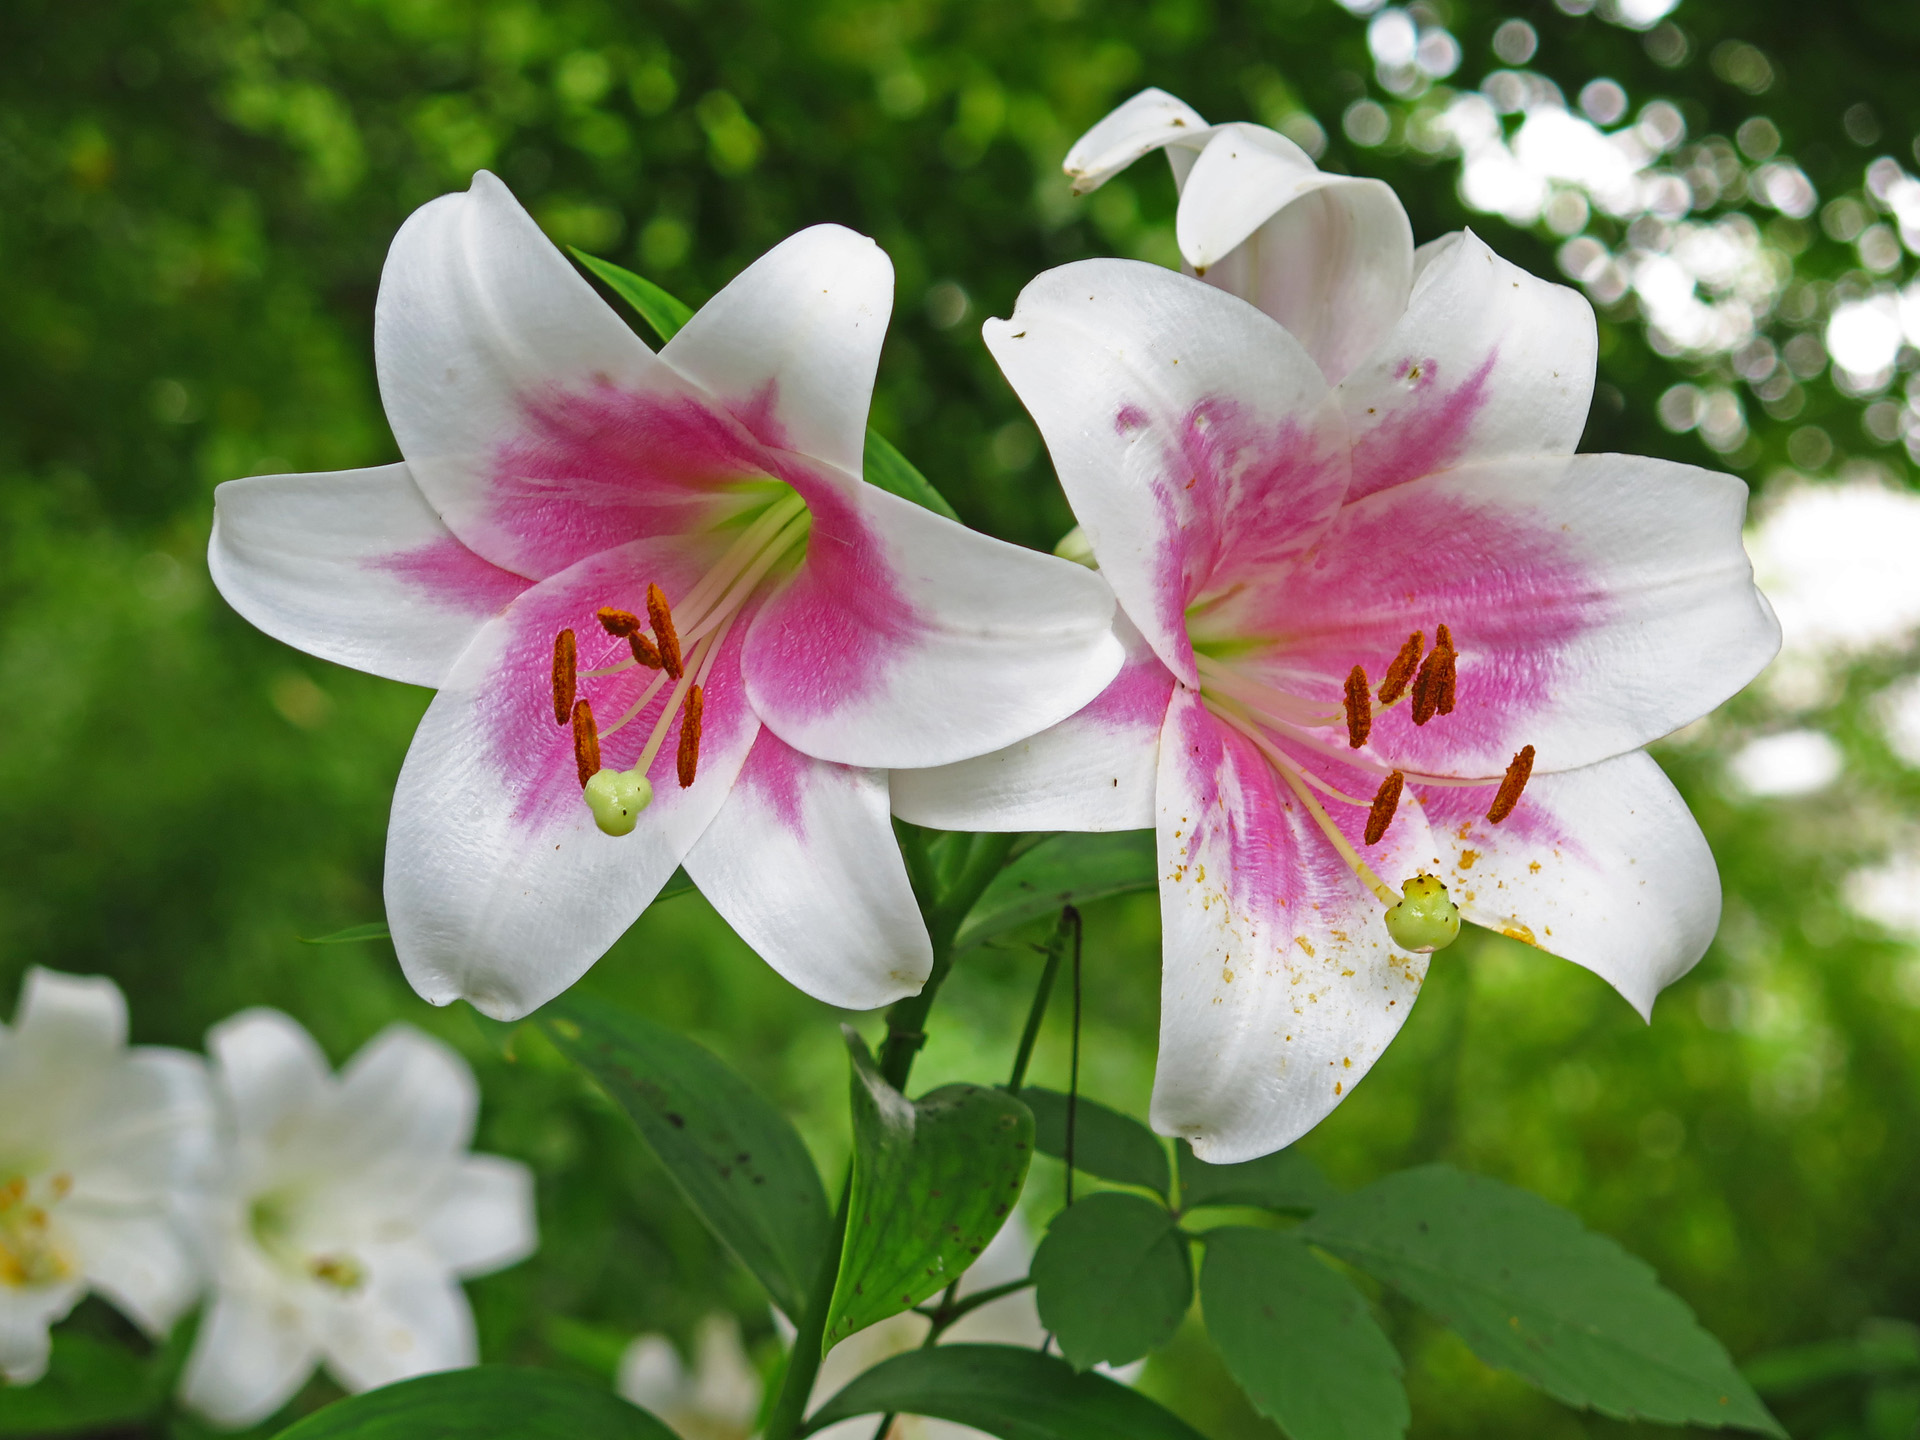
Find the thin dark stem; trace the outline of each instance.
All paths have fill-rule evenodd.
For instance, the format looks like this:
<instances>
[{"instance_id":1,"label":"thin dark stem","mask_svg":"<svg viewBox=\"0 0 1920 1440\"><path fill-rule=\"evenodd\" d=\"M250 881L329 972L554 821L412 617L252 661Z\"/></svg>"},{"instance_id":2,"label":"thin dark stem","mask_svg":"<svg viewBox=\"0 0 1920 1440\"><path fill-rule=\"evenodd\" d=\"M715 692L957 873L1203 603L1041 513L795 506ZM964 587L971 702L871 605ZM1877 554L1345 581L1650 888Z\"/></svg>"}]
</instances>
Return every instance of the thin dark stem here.
<instances>
[{"instance_id":1,"label":"thin dark stem","mask_svg":"<svg viewBox=\"0 0 1920 1440\"><path fill-rule=\"evenodd\" d=\"M946 1300L934 1311L921 1310L916 1312L927 1316L933 1323L926 1343L931 1344L935 1338L974 1310L1029 1287L1034 1283L1030 1277L1023 1278L977 1291L957 1300Z\"/></svg>"},{"instance_id":2,"label":"thin dark stem","mask_svg":"<svg viewBox=\"0 0 1920 1440\"><path fill-rule=\"evenodd\" d=\"M1073 1190L1079 1062L1082 1019L1082 927L1080 914L1074 906L1066 906L1062 913L1062 925L1072 924L1072 1015L1069 1094L1066 1115L1064 1157L1066 1167L1065 1184L1065 1205L1073 1204Z\"/></svg>"},{"instance_id":3,"label":"thin dark stem","mask_svg":"<svg viewBox=\"0 0 1920 1440\"><path fill-rule=\"evenodd\" d=\"M843 1187L820 1266L806 1299L802 1314L797 1318L797 1331L780 1387L764 1433L771 1440L783 1440L797 1433L823 1357L823 1341L828 1314L838 1277L848 1215L851 1186L851 1175Z\"/></svg>"},{"instance_id":4,"label":"thin dark stem","mask_svg":"<svg viewBox=\"0 0 1920 1440\"><path fill-rule=\"evenodd\" d=\"M1042 974L1033 997L1019 1044L1007 1089L1017 1096L1023 1084L1062 957L1073 929L1073 922L1068 918L1076 913L1069 907L1063 911L1058 925L1044 948L1045 961Z\"/></svg>"}]
</instances>

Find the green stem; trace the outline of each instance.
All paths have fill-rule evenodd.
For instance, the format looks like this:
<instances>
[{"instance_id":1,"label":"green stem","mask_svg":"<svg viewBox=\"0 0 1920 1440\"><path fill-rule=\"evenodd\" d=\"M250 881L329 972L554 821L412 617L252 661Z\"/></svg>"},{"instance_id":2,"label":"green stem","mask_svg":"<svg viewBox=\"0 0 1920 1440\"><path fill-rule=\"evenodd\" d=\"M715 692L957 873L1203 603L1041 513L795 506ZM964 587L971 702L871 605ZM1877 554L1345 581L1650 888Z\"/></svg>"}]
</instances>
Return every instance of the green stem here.
<instances>
[{"instance_id":1,"label":"green stem","mask_svg":"<svg viewBox=\"0 0 1920 1440\"><path fill-rule=\"evenodd\" d=\"M938 1336L973 1310L1034 1285L1030 1276L974 1292L953 1302L945 1302L933 1312L919 1311L933 1322L926 1342L929 1346Z\"/></svg>"},{"instance_id":2,"label":"green stem","mask_svg":"<svg viewBox=\"0 0 1920 1440\"><path fill-rule=\"evenodd\" d=\"M798 1431L823 1358L823 1342L828 1313L840 1270L851 1188L850 1173L839 1201L821 1263L808 1294L774 1406L770 1412L764 1433L768 1440L790 1440Z\"/></svg>"},{"instance_id":3,"label":"green stem","mask_svg":"<svg viewBox=\"0 0 1920 1440\"><path fill-rule=\"evenodd\" d=\"M1045 964L1033 998L1017 1051L1010 1079L1006 1088L1017 1096L1023 1084L1055 979L1074 928L1072 906L1063 910L1055 931L1044 948Z\"/></svg>"}]
</instances>

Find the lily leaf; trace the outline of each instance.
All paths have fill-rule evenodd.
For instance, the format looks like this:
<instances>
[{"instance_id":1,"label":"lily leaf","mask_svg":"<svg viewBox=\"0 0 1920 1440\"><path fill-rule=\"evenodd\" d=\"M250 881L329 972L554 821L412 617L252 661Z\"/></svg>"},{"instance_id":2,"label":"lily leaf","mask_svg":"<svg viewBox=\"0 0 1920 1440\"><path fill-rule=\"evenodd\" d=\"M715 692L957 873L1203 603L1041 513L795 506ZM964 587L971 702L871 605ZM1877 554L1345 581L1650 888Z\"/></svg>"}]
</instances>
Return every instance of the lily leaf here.
<instances>
[{"instance_id":1,"label":"lily leaf","mask_svg":"<svg viewBox=\"0 0 1920 1440\"><path fill-rule=\"evenodd\" d=\"M961 926L955 939L958 949L976 945L1071 904L1083 904L1099 898L1154 889L1158 882L1158 867L1152 831L1106 833L1069 833L1050 837L1022 853L994 878Z\"/></svg>"},{"instance_id":2,"label":"lily leaf","mask_svg":"<svg viewBox=\"0 0 1920 1440\"><path fill-rule=\"evenodd\" d=\"M536 1018L559 1049L587 1072L631 1118L651 1150L710 1229L760 1281L789 1317L800 1314L829 1232L830 1216L825 1192L805 1145L789 1121L757 1094L737 1072L695 1041L643 1017L572 993L544 1006Z\"/></svg>"},{"instance_id":3,"label":"lily leaf","mask_svg":"<svg viewBox=\"0 0 1920 1440\"><path fill-rule=\"evenodd\" d=\"M570 247L575 259L610 287L642 316L663 342L671 339L695 313L692 308L649 280L615 264ZM866 436L863 472L867 482L955 521L958 514L917 468L892 443L869 426Z\"/></svg>"},{"instance_id":4,"label":"lily leaf","mask_svg":"<svg viewBox=\"0 0 1920 1440\"><path fill-rule=\"evenodd\" d=\"M954 1344L913 1351L896 1356L864 1372L809 1416L803 1435L856 1416L880 1413L914 1414L965 1425L1005 1440L1201 1440L1199 1433L1154 1401L1097 1373L1077 1373L1064 1361L1031 1349L1010 1346Z\"/></svg>"},{"instance_id":5,"label":"lily leaf","mask_svg":"<svg viewBox=\"0 0 1920 1440\"><path fill-rule=\"evenodd\" d=\"M1660 1286L1651 1268L1607 1238L1585 1230L1575 1216L1523 1191L1440 1164L1395 1173L1318 1211L1295 1232L1391 1285L1457 1331L1484 1362L1512 1371L1560 1401L1620 1419L1737 1427L1777 1436L1785 1434L1714 1338L1701 1328L1684 1302Z\"/></svg>"},{"instance_id":6,"label":"lily leaf","mask_svg":"<svg viewBox=\"0 0 1920 1440\"><path fill-rule=\"evenodd\" d=\"M1309 1213L1335 1201L1341 1194L1307 1155L1288 1149L1234 1165L1213 1165L1199 1159L1184 1140L1177 1143L1177 1165L1180 1185L1179 1208L1183 1211L1204 1206L1251 1206L1291 1213Z\"/></svg>"},{"instance_id":7,"label":"lily leaf","mask_svg":"<svg viewBox=\"0 0 1920 1440\"><path fill-rule=\"evenodd\" d=\"M1208 1231L1200 1287L1209 1336L1256 1409L1279 1424L1292 1440L1398 1440L1411 1422L1400 1357L1375 1320L1364 1296L1290 1233L1223 1226Z\"/></svg>"},{"instance_id":8,"label":"lily leaf","mask_svg":"<svg viewBox=\"0 0 1920 1440\"><path fill-rule=\"evenodd\" d=\"M1139 1121L1080 1095L1076 1107L1074 1133L1074 1168L1107 1181L1146 1187L1164 1198L1169 1189L1169 1169L1164 1143ZM1041 1153L1065 1159L1068 1095L1039 1087L1023 1087L1019 1093L1035 1116L1035 1146Z\"/></svg>"},{"instance_id":9,"label":"lily leaf","mask_svg":"<svg viewBox=\"0 0 1920 1440\"><path fill-rule=\"evenodd\" d=\"M425 1375L334 1402L279 1433L275 1440L422 1440L433 1436L459 1437L463 1440L676 1440L672 1431L656 1418L606 1388L551 1371L505 1366L491 1366Z\"/></svg>"},{"instance_id":10,"label":"lily leaf","mask_svg":"<svg viewBox=\"0 0 1920 1440\"><path fill-rule=\"evenodd\" d=\"M1193 1280L1188 1243L1170 1211L1139 1196L1105 1191L1087 1197L1057 1214L1031 1265L1040 1319L1054 1334L1066 1359L1079 1371L1099 1363L1128 1364L1169 1342L1192 1304Z\"/></svg>"},{"instance_id":11,"label":"lily leaf","mask_svg":"<svg viewBox=\"0 0 1920 1440\"><path fill-rule=\"evenodd\" d=\"M852 1101L855 1150L847 1232L824 1340L825 1349L872 1324L918 1305L959 1278L999 1231L1021 1191L1032 1154L1033 1118L1020 1099L985 1085L950 1085L910 1102L881 1076L857 1033L845 1029L853 1064Z\"/></svg>"}]
</instances>

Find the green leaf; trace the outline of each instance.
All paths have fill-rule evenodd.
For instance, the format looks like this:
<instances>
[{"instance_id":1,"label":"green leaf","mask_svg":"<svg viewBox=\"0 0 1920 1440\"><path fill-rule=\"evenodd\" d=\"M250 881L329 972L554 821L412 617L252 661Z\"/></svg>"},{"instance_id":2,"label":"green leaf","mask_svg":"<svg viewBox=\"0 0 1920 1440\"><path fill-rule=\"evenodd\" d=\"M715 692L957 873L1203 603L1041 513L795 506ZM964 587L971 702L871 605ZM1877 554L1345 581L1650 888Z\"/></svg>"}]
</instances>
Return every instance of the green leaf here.
<instances>
[{"instance_id":1,"label":"green leaf","mask_svg":"<svg viewBox=\"0 0 1920 1440\"><path fill-rule=\"evenodd\" d=\"M1164 1197L1169 1187L1169 1166L1163 1142L1139 1121L1081 1096L1077 1101L1074 1135L1074 1165L1077 1170L1117 1183L1143 1186ZM1067 1095L1039 1087L1024 1087L1019 1093L1035 1116L1035 1149L1054 1157L1065 1159Z\"/></svg>"},{"instance_id":2,"label":"green leaf","mask_svg":"<svg viewBox=\"0 0 1920 1440\"><path fill-rule=\"evenodd\" d=\"M300 943L310 945L323 945L342 944L391 939L388 923L384 920L352 926L323 936L310 938L300 936Z\"/></svg>"},{"instance_id":3,"label":"green leaf","mask_svg":"<svg viewBox=\"0 0 1920 1440\"><path fill-rule=\"evenodd\" d=\"M1318 1211L1296 1232L1387 1282L1458 1331L1482 1360L1514 1372L1564 1402L1618 1418L1737 1427L1785 1435L1714 1338L1700 1327L1683 1301L1659 1285L1652 1269L1611 1240L1584 1230L1576 1217L1529 1193L1440 1165L1399 1172Z\"/></svg>"},{"instance_id":4,"label":"green leaf","mask_svg":"<svg viewBox=\"0 0 1920 1440\"><path fill-rule=\"evenodd\" d=\"M124 1347L77 1333L56 1330L52 1338L52 1355L46 1376L30 1386L13 1387L0 1384L0 1435L51 1436L133 1425L149 1418L163 1404L166 1388L154 1362Z\"/></svg>"},{"instance_id":5,"label":"green leaf","mask_svg":"<svg viewBox=\"0 0 1920 1440\"><path fill-rule=\"evenodd\" d=\"M942 1345L898 1355L864 1372L809 1416L803 1435L856 1416L880 1413L915 1414L968 1426L1004 1440L1202 1440L1199 1433L1147 1397L1096 1373L1075 1373L1063 1360L1028 1349L1005 1345Z\"/></svg>"},{"instance_id":6,"label":"green leaf","mask_svg":"<svg viewBox=\"0 0 1920 1440\"><path fill-rule=\"evenodd\" d=\"M500 1366L491 1366L426 1375L337 1401L280 1432L275 1440L496 1440L676 1440L672 1432L656 1418L605 1388L550 1371Z\"/></svg>"},{"instance_id":7,"label":"green leaf","mask_svg":"<svg viewBox=\"0 0 1920 1440\"><path fill-rule=\"evenodd\" d=\"M958 1279L999 1231L1020 1192L1032 1155L1033 1119L1022 1101L991 1087L951 1084L910 1103L880 1075L860 1038L850 1028L845 1031L852 1058L852 1104L855 1150L846 1239L824 1339L825 1348L870 1325L915 1306Z\"/></svg>"},{"instance_id":8,"label":"green leaf","mask_svg":"<svg viewBox=\"0 0 1920 1440\"><path fill-rule=\"evenodd\" d=\"M830 1214L821 1181L802 1140L789 1121L752 1090L740 1075L704 1047L672 1030L589 997L570 994L543 1007L537 1019L559 1049L588 1072L635 1123L645 1141L703 1220L765 1287L788 1316L799 1315L829 1232Z\"/></svg>"},{"instance_id":9,"label":"green leaf","mask_svg":"<svg viewBox=\"0 0 1920 1440\"><path fill-rule=\"evenodd\" d=\"M1289 1149L1238 1164L1215 1166L1196 1157L1184 1139L1176 1144L1180 1191L1179 1208L1184 1211L1203 1206L1252 1206L1291 1213L1309 1213L1337 1200L1341 1194L1306 1155Z\"/></svg>"},{"instance_id":10,"label":"green leaf","mask_svg":"<svg viewBox=\"0 0 1920 1440\"><path fill-rule=\"evenodd\" d=\"M958 520L958 515L947 501L912 463L887 439L869 426L866 434L863 472L867 482L948 518Z\"/></svg>"},{"instance_id":11,"label":"green leaf","mask_svg":"<svg viewBox=\"0 0 1920 1440\"><path fill-rule=\"evenodd\" d=\"M1156 889L1158 870L1153 831L1106 833L1075 833L1058 835L1033 846L1004 868L987 888L964 921L956 937L956 948L971 947L1071 904L1081 904L1108 896Z\"/></svg>"},{"instance_id":12,"label":"green leaf","mask_svg":"<svg viewBox=\"0 0 1920 1440\"><path fill-rule=\"evenodd\" d=\"M1878 1318L1864 1322L1857 1337L1831 1339L1769 1351L1748 1360L1741 1368L1749 1383L1764 1396L1792 1396L1836 1381L1910 1376L1920 1369L1920 1328L1906 1321Z\"/></svg>"},{"instance_id":13,"label":"green leaf","mask_svg":"<svg viewBox=\"0 0 1920 1440\"><path fill-rule=\"evenodd\" d=\"M613 263L590 255L574 247L568 247L576 260L604 282L641 315L664 344L693 316L693 309L654 283Z\"/></svg>"},{"instance_id":14,"label":"green leaf","mask_svg":"<svg viewBox=\"0 0 1920 1440\"><path fill-rule=\"evenodd\" d=\"M1169 1342L1192 1304L1193 1279L1187 1239L1178 1229L1175 1218L1162 1206L1135 1195L1104 1191L1087 1197L1056 1215L1031 1264L1040 1319L1054 1334L1066 1359L1080 1371L1102 1362L1126 1365Z\"/></svg>"},{"instance_id":15,"label":"green leaf","mask_svg":"<svg viewBox=\"0 0 1920 1440\"><path fill-rule=\"evenodd\" d=\"M1290 1233L1235 1227L1208 1230L1200 1286L1207 1331L1237 1381L1259 1411L1278 1423L1292 1440L1392 1440L1404 1434L1411 1420L1398 1352L1378 1326L1364 1296Z\"/></svg>"}]
</instances>

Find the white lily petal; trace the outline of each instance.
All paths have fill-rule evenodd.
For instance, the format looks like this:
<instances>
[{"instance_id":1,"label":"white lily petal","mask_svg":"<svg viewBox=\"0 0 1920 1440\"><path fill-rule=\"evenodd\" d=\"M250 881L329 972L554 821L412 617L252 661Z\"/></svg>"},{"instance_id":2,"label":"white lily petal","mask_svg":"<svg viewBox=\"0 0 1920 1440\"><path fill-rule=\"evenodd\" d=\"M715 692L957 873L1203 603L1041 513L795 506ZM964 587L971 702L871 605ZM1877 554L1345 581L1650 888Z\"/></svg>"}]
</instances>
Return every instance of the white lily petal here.
<instances>
[{"instance_id":1,"label":"white lily petal","mask_svg":"<svg viewBox=\"0 0 1920 1440\"><path fill-rule=\"evenodd\" d=\"M12 1029L12 1049L29 1064L102 1065L126 1044L127 1006L119 988L106 977L69 975L35 966L26 973Z\"/></svg>"},{"instance_id":2,"label":"white lily petal","mask_svg":"<svg viewBox=\"0 0 1920 1440\"><path fill-rule=\"evenodd\" d=\"M1118 259L1069 264L1041 275L1023 290L1011 320L989 320L983 330L990 349L1044 435L1065 491L1122 608L1170 670L1191 684L1196 679L1186 611L1204 591L1275 585L1330 521L1347 486L1344 427L1335 402L1313 360L1286 331L1244 301L1159 267Z\"/></svg>"},{"instance_id":3,"label":"white lily petal","mask_svg":"<svg viewBox=\"0 0 1920 1440\"><path fill-rule=\"evenodd\" d=\"M1689 971L1707 950L1719 923L1721 890L1713 855L1685 803L1655 761L1642 750L1590 766L1533 778L1513 813L1497 827L1484 819L1491 791L1426 791L1421 794L1437 832L1444 837L1442 878L1467 919L1570 960L1605 978L1648 1020L1659 992Z\"/></svg>"},{"instance_id":4,"label":"white lily petal","mask_svg":"<svg viewBox=\"0 0 1920 1440\"><path fill-rule=\"evenodd\" d=\"M386 907L400 961L415 989L434 1004L464 997L495 1018L516 1019L566 988L616 940L664 884L720 806L759 726L741 691L738 666L745 612L724 641L707 682L698 775L691 789L675 783L678 719L672 720L649 771L654 797L631 835L602 834L581 795L570 729L553 721L551 686L553 637L563 626L577 629L583 672L626 650L592 620L596 606L611 605L643 613L645 580L654 576L672 593L685 593L700 573L696 559L675 547L637 543L586 560L527 592L464 653L417 730L396 790L387 848ZM599 716L603 766L624 770L635 763L670 690L664 688L615 736L611 726L654 672L630 669L579 684Z\"/></svg>"},{"instance_id":5,"label":"white lily petal","mask_svg":"<svg viewBox=\"0 0 1920 1440\"><path fill-rule=\"evenodd\" d=\"M196 1259L174 1221L162 1214L127 1214L121 1208L90 1205L72 1196L58 1208L59 1222L81 1259L87 1281L152 1338L161 1338L199 1295L203 1279Z\"/></svg>"},{"instance_id":6,"label":"white lily petal","mask_svg":"<svg viewBox=\"0 0 1920 1440\"><path fill-rule=\"evenodd\" d=\"M1484 460L1573 453L1587 421L1598 357L1593 309L1579 292L1541 280L1498 256L1469 231L1450 242L1434 242L1400 321L1366 360L1341 383L1338 391L1354 441L1351 500L1442 470Z\"/></svg>"},{"instance_id":7,"label":"white lily petal","mask_svg":"<svg viewBox=\"0 0 1920 1440\"><path fill-rule=\"evenodd\" d=\"M1052 728L987 755L943 767L894 770L890 776L892 812L909 822L939 829L966 831L1118 831L1151 828L1157 816L1155 793L1160 736L1175 679L1124 615L1116 612L1114 626L1127 654L1119 675L1092 703Z\"/></svg>"},{"instance_id":8,"label":"white lily petal","mask_svg":"<svg viewBox=\"0 0 1920 1440\"><path fill-rule=\"evenodd\" d=\"M214 1159L214 1107L205 1064L197 1055L164 1047L134 1047L116 1058L105 1084L95 1082L81 1098L87 1112L83 1117L42 1087L40 1108L57 1128L59 1161L73 1177L73 1201L120 1211L157 1204L181 1186L198 1180Z\"/></svg>"},{"instance_id":9,"label":"white lily petal","mask_svg":"<svg viewBox=\"0 0 1920 1440\"><path fill-rule=\"evenodd\" d=\"M340 1071L331 1105L336 1116L333 1143L326 1148L345 1185L380 1193L384 1202L404 1195L438 1193L441 1168L456 1164L471 1142L479 1101L478 1085L468 1064L445 1043L403 1023L393 1023L369 1040Z\"/></svg>"},{"instance_id":10,"label":"white lily petal","mask_svg":"<svg viewBox=\"0 0 1920 1440\"><path fill-rule=\"evenodd\" d=\"M210 1029L206 1043L239 1136L249 1139L269 1137L325 1100L332 1092L332 1071L326 1057L310 1034L292 1018L276 1010L255 1007L237 1014Z\"/></svg>"},{"instance_id":11,"label":"white lily petal","mask_svg":"<svg viewBox=\"0 0 1920 1440\"><path fill-rule=\"evenodd\" d=\"M805 482L812 523L806 561L789 584L767 601L748 633L743 662L748 696L766 726L799 751L844 764L889 768L943 764L988 752L1063 720L1098 695L1121 666L1121 646L1111 633L1114 597L1099 577L1081 566L993 539L862 481L824 471Z\"/></svg>"},{"instance_id":12,"label":"white lily petal","mask_svg":"<svg viewBox=\"0 0 1920 1440\"><path fill-rule=\"evenodd\" d=\"M461 1159L433 1213L421 1223L421 1233L445 1265L457 1276L479 1276L510 1266L533 1254L538 1244L532 1171L520 1162L496 1155L468 1155Z\"/></svg>"},{"instance_id":13,"label":"white lily petal","mask_svg":"<svg viewBox=\"0 0 1920 1440\"><path fill-rule=\"evenodd\" d=\"M181 1401L222 1428L236 1429L258 1424L276 1413L296 1394L312 1372L319 1358L317 1347L307 1340L299 1325L267 1296L217 1291L202 1321L181 1383Z\"/></svg>"},{"instance_id":14,"label":"white lily petal","mask_svg":"<svg viewBox=\"0 0 1920 1440\"><path fill-rule=\"evenodd\" d=\"M358 1291L322 1312L321 1348L329 1373L349 1392L359 1392L423 1374L476 1365L478 1349L471 1308L464 1291L437 1260L419 1247L396 1245L370 1250L364 1258L368 1278Z\"/></svg>"},{"instance_id":15,"label":"white lily petal","mask_svg":"<svg viewBox=\"0 0 1920 1440\"><path fill-rule=\"evenodd\" d=\"M1250 302L1287 328L1315 359L1330 383L1337 383L1365 359L1392 330L1405 309L1411 285L1414 248L1410 223L1392 188L1376 180L1322 173L1295 143L1262 126L1222 125L1195 163L1182 192L1175 226L1183 257L1210 283Z\"/></svg>"},{"instance_id":16,"label":"white lily petal","mask_svg":"<svg viewBox=\"0 0 1920 1440\"><path fill-rule=\"evenodd\" d=\"M0 1374L11 1385L28 1385L40 1379L47 1369L51 1351L50 1326L65 1318L86 1292L85 1282L79 1280L49 1285L26 1287L0 1286Z\"/></svg>"},{"instance_id":17,"label":"white lily petal","mask_svg":"<svg viewBox=\"0 0 1920 1440\"><path fill-rule=\"evenodd\" d=\"M436 687L482 624L528 586L524 578L484 561L455 538L416 487L405 463L322 474L256 476L218 486L208 562L215 585L234 610L273 637L323 659L405 682Z\"/></svg>"},{"instance_id":18,"label":"white lily petal","mask_svg":"<svg viewBox=\"0 0 1920 1440\"><path fill-rule=\"evenodd\" d=\"M1212 132L1200 115L1174 96L1154 87L1139 92L1100 120L1071 147L1062 165L1077 194L1087 194L1154 149L1168 147L1171 160L1175 149L1197 152Z\"/></svg>"},{"instance_id":19,"label":"white lily petal","mask_svg":"<svg viewBox=\"0 0 1920 1440\"><path fill-rule=\"evenodd\" d=\"M1151 1114L1155 1130L1187 1139L1203 1160L1231 1164L1278 1150L1318 1123L1364 1076L1403 1023L1426 973L1426 958L1399 950L1386 933L1383 904L1361 885L1282 777L1251 745L1205 710L1196 694L1181 689L1173 698L1161 747L1159 845L1164 936L1160 1047ZM1384 843L1368 851L1368 862L1390 883L1426 864L1434 842L1415 806L1404 802Z\"/></svg>"},{"instance_id":20,"label":"white lily petal","mask_svg":"<svg viewBox=\"0 0 1920 1440\"><path fill-rule=\"evenodd\" d=\"M811 759L763 728L727 800L685 860L687 873L739 936L790 982L819 1000L848 1009L871 1009L918 992L931 970L932 948L889 819L886 773Z\"/></svg>"},{"instance_id":21,"label":"white lily petal","mask_svg":"<svg viewBox=\"0 0 1920 1440\"><path fill-rule=\"evenodd\" d=\"M893 265L873 240L838 225L818 225L793 235L753 263L696 313L660 352L660 360L713 395L763 443L825 461L853 475L861 474L868 408L893 296Z\"/></svg>"}]
</instances>

